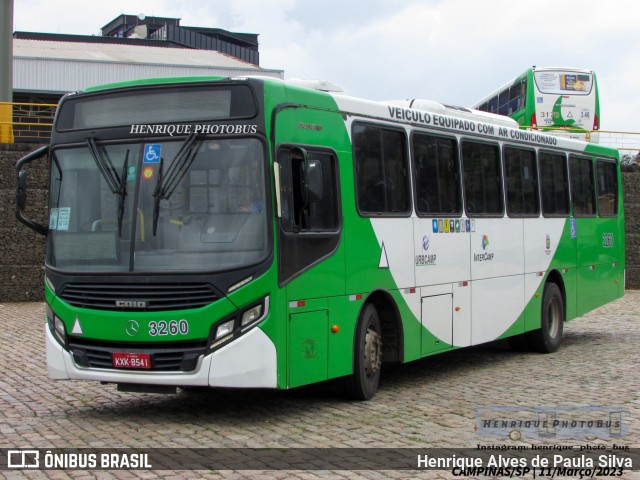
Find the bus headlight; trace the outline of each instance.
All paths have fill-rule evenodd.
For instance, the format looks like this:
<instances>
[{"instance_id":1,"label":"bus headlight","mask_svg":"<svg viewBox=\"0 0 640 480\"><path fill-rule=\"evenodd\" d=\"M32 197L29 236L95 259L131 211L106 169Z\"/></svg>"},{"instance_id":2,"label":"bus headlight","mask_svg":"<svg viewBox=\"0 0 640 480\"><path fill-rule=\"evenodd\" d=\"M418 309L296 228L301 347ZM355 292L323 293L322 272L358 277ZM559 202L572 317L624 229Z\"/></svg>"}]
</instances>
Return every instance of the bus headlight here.
<instances>
[{"instance_id":1,"label":"bus headlight","mask_svg":"<svg viewBox=\"0 0 640 480\"><path fill-rule=\"evenodd\" d=\"M265 319L269 311L269 295L258 302L253 304L246 308L237 312L214 325L211 329L207 350L210 351L249 331Z\"/></svg>"},{"instance_id":2,"label":"bus headlight","mask_svg":"<svg viewBox=\"0 0 640 480\"><path fill-rule=\"evenodd\" d=\"M50 330L53 335L56 339L62 346L66 348L67 342L67 335L66 328L64 323L55 313L52 309L48 303L46 309L47 322Z\"/></svg>"},{"instance_id":3,"label":"bus headlight","mask_svg":"<svg viewBox=\"0 0 640 480\"><path fill-rule=\"evenodd\" d=\"M241 325L243 327L252 323L259 319L262 315L263 307L262 303L244 312L242 316Z\"/></svg>"},{"instance_id":4,"label":"bus headlight","mask_svg":"<svg viewBox=\"0 0 640 480\"><path fill-rule=\"evenodd\" d=\"M215 336L215 340L218 340L228 335L233 332L234 327L235 319L232 319L221 324L217 327Z\"/></svg>"}]
</instances>

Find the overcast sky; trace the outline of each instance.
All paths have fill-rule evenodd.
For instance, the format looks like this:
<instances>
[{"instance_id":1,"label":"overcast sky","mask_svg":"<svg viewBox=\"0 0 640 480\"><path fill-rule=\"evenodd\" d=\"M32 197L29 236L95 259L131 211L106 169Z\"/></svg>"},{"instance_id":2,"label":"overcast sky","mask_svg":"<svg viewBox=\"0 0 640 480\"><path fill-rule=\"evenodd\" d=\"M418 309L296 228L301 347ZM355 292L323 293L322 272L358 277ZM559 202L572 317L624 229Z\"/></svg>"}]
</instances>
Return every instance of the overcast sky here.
<instances>
[{"instance_id":1,"label":"overcast sky","mask_svg":"<svg viewBox=\"0 0 640 480\"><path fill-rule=\"evenodd\" d=\"M259 34L261 67L285 70L285 78L312 78L329 80L342 86L348 94L376 100L404 98L427 98L446 103L468 106L512 79L530 66L562 66L592 69L597 72L601 97L601 129L640 132L640 2L633 0L610 1L596 0L567 1L541 0L534 2L499 0L195 0L180 2L173 0L112 0L101 2L82 0L14 0L14 30L74 34L99 34L100 28L122 13L181 18L182 26L218 27L233 31Z\"/></svg>"}]
</instances>

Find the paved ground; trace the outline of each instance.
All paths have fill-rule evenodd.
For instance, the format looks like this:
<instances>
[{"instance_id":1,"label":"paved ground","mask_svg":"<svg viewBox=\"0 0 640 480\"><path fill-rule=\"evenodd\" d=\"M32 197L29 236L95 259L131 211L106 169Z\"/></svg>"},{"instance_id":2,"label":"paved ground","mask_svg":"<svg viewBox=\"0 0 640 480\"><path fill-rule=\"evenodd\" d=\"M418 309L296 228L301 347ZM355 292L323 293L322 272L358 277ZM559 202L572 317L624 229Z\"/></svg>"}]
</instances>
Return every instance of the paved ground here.
<instances>
[{"instance_id":1,"label":"paved ground","mask_svg":"<svg viewBox=\"0 0 640 480\"><path fill-rule=\"evenodd\" d=\"M368 447L475 447L480 444L530 445L524 441L494 440L479 436L474 429L477 408L493 406L620 406L627 410L628 435L617 443L640 448L640 372L637 362L640 345L640 291L628 291L624 298L567 324L561 350L551 355L512 352L502 343L451 353L384 370L380 389L373 401L361 403L342 400L332 384L283 392L261 391L197 391L168 396L117 392L115 386L86 382L52 382L46 377L43 335L43 303L0 304L0 448L105 447ZM103 472L59 471L37 472L0 471L5 478L213 478L417 478L416 472L396 471L350 473L342 471L270 472L224 471L220 472L118 471ZM423 472L420 478L451 478L449 473ZM569 445L584 445L585 439L554 442ZM594 440L590 443L611 444L611 440ZM622 478L640 478L634 471Z\"/></svg>"}]
</instances>

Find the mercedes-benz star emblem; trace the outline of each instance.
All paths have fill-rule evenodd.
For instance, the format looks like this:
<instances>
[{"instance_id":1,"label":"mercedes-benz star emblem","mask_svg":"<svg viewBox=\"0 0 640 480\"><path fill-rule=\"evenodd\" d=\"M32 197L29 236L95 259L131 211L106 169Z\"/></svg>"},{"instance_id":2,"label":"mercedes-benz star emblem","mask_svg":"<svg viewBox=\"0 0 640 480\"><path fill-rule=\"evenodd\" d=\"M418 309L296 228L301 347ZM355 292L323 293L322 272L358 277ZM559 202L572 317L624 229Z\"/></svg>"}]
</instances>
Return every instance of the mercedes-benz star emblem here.
<instances>
[{"instance_id":1,"label":"mercedes-benz star emblem","mask_svg":"<svg viewBox=\"0 0 640 480\"><path fill-rule=\"evenodd\" d=\"M134 320L129 320L125 329L126 333L130 336L136 336L138 333L140 329L138 322Z\"/></svg>"}]
</instances>

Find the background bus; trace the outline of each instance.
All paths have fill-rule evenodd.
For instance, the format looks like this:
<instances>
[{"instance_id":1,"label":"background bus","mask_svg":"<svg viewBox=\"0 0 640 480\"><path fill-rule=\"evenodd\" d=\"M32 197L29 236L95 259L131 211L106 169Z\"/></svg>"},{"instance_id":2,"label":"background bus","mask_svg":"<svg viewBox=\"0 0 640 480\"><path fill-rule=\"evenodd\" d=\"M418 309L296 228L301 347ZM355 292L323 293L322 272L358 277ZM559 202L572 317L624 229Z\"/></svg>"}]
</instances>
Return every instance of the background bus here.
<instances>
[{"instance_id":1,"label":"background bus","mask_svg":"<svg viewBox=\"0 0 640 480\"><path fill-rule=\"evenodd\" d=\"M18 161L17 218L48 238L45 275L47 364L50 378L115 382L121 390L164 392L183 386L290 388L343 376L351 396L366 400L375 394L383 363L412 361L430 355L507 337L515 348L552 352L560 345L564 323L624 294L624 223L618 151L605 147L520 129L513 120L424 101L374 102L298 86L272 79L214 77L148 80L98 87L64 97L58 108L50 145ZM51 167L48 224L42 226L25 218L27 164L48 153Z\"/></svg>"},{"instance_id":2,"label":"background bus","mask_svg":"<svg viewBox=\"0 0 640 480\"><path fill-rule=\"evenodd\" d=\"M555 67L538 67L534 66L495 92L475 104L472 108L483 111L512 117L523 127L535 127L554 134L598 143L599 133L592 133L587 137L585 133L600 130L600 120L599 97L595 72L590 70Z\"/></svg>"}]
</instances>

